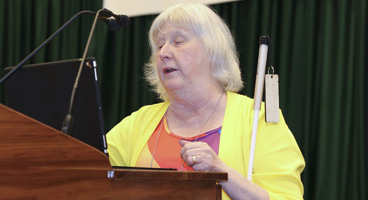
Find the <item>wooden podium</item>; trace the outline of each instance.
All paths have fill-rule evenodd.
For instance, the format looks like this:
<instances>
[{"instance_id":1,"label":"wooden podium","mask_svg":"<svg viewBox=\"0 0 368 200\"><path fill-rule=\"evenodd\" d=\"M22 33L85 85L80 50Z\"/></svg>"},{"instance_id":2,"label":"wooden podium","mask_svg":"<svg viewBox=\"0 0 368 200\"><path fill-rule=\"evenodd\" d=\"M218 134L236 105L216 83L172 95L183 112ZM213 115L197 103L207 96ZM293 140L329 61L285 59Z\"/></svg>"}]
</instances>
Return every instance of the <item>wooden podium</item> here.
<instances>
[{"instance_id":1,"label":"wooden podium","mask_svg":"<svg viewBox=\"0 0 368 200\"><path fill-rule=\"evenodd\" d=\"M206 199L221 199L221 188L216 182L227 180L227 173L196 172L184 172L160 170L146 170L112 169L107 157L101 152L86 144L50 127L0 104L0 199L105 199Z\"/></svg>"}]
</instances>

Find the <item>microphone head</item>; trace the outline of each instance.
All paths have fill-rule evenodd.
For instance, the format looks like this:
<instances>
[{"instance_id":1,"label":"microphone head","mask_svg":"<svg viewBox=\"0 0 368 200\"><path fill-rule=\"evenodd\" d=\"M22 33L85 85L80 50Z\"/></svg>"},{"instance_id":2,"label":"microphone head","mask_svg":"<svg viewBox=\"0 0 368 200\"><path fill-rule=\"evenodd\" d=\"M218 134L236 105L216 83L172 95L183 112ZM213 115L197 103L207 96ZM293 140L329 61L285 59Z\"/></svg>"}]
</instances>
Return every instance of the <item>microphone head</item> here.
<instances>
[{"instance_id":1,"label":"microphone head","mask_svg":"<svg viewBox=\"0 0 368 200\"><path fill-rule=\"evenodd\" d=\"M119 27L125 27L130 25L131 23L130 19L125 15L117 15L113 13L113 12L109 10L104 8L104 9L99 10L99 19L102 19L107 25L110 31L117 31L121 28Z\"/></svg>"},{"instance_id":2,"label":"microphone head","mask_svg":"<svg viewBox=\"0 0 368 200\"><path fill-rule=\"evenodd\" d=\"M120 25L118 26L124 27L129 26L131 23L131 21L128 16L124 15L116 15L115 18L116 19L118 24Z\"/></svg>"},{"instance_id":3,"label":"microphone head","mask_svg":"<svg viewBox=\"0 0 368 200\"><path fill-rule=\"evenodd\" d=\"M116 20L117 19L112 18L108 18L103 20L106 24L107 25L109 30L112 31L118 31L120 28L121 27Z\"/></svg>"},{"instance_id":4,"label":"microphone head","mask_svg":"<svg viewBox=\"0 0 368 200\"><path fill-rule=\"evenodd\" d=\"M99 10L99 17L100 19L104 19L114 16L114 13L113 12L109 10L104 8L104 9Z\"/></svg>"}]
</instances>

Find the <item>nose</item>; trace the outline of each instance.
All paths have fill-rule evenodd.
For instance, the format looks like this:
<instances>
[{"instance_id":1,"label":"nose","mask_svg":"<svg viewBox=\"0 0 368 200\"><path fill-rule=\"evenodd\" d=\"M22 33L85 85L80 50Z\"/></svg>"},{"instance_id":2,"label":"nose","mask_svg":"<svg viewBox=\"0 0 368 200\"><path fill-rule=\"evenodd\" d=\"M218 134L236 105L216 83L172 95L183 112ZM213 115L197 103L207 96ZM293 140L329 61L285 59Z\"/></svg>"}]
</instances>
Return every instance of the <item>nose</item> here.
<instances>
[{"instance_id":1,"label":"nose","mask_svg":"<svg viewBox=\"0 0 368 200\"><path fill-rule=\"evenodd\" d=\"M172 57L170 45L165 43L166 44L163 44L159 50L159 56L162 61L170 59Z\"/></svg>"}]
</instances>

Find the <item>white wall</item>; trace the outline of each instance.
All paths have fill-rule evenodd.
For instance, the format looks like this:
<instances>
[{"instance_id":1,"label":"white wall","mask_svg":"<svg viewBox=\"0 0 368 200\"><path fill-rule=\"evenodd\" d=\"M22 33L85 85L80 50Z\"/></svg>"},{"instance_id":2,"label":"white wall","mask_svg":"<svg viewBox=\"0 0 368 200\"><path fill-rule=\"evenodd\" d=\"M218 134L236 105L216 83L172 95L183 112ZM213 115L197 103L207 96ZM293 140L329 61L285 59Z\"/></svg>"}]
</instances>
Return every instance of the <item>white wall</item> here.
<instances>
[{"instance_id":1,"label":"white wall","mask_svg":"<svg viewBox=\"0 0 368 200\"><path fill-rule=\"evenodd\" d=\"M207 4L213 4L227 2L236 1L238 0L195 0L197 1L189 0L104 0L103 5L103 7L108 9L115 13L116 14L122 14L126 15L130 17L137 16L141 15L156 14L161 12L172 5L179 3L186 2L197 2Z\"/></svg>"}]
</instances>

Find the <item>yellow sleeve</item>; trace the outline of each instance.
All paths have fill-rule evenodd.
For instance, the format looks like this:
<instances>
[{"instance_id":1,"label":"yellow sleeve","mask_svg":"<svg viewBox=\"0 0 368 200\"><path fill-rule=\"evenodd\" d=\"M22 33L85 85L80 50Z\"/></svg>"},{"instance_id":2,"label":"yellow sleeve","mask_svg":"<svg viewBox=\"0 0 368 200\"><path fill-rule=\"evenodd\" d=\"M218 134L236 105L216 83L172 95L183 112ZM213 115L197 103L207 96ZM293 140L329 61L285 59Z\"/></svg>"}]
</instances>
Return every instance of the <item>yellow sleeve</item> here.
<instances>
[{"instance_id":1,"label":"yellow sleeve","mask_svg":"<svg viewBox=\"0 0 368 200\"><path fill-rule=\"evenodd\" d=\"M132 116L129 116L125 118L112 129L110 130L106 136L107 141L108 145L108 149L109 159L112 166L129 166L130 164L130 160L131 154L133 142L132 143L133 138L128 136L131 135L126 133L131 133L133 132L132 128L134 125L134 120Z\"/></svg>"},{"instance_id":2,"label":"yellow sleeve","mask_svg":"<svg viewBox=\"0 0 368 200\"><path fill-rule=\"evenodd\" d=\"M266 123L264 119L264 114L259 120L254 165L254 176L253 174L254 183L260 186L268 191L271 200L278 199L303 199L303 195L304 191L300 176L305 166L305 162L302 154L293 135L287 126L280 110L280 123Z\"/></svg>"},{"instance_id":3,"label":"yellow sleeve","mask_svg":"<svg viewBox=\"0 0 368 200\"><path fill-rule=\"evenodd\" d=\"M280 112L280 123L265 123L264 103L262 106L259 115L256 144L252 181L253 182L264 189L269 193L270 199L303 199L303 195L304 191L300 176L305 166L305 162L300 150L293 135L286 124L281 111ZM248 169L250 147L254 113L253 110L253 104L254 100L245 96L232 93L228 93L228 103L220 139L219 156L224 162L246 177ZM223 199L230 199L224 191L223 191Z\"/></svg>"},{"instance_id":4,"label":"yellow sleeve","mask_svg":"<svg viewBox=\"0 0 368 200\"><path fill-rule=\"evenodd\" d=\"M169 103L165 102L143 107L129 116L125 118L112 129L108 133L106 137L108 146L109 159L112 166L135 166L136 161L141 151L161 119L167 108Z\"/></svg>"}]
</instances>

